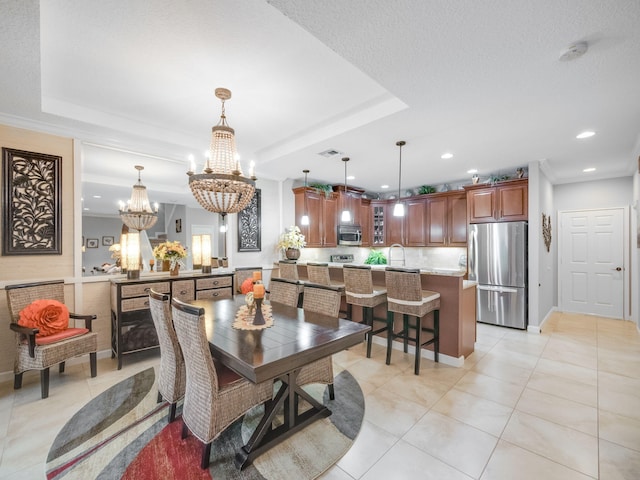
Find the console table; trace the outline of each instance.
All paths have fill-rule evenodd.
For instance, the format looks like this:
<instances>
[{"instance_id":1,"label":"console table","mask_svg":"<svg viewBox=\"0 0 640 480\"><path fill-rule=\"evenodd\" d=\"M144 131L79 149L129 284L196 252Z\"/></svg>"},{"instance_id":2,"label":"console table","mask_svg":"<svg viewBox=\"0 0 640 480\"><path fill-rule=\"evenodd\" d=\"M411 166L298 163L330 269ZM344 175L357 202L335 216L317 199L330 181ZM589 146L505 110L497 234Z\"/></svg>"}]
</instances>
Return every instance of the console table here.
<instances>
[{"instance_id":1,"label":"console table","mask_svg":"<svg viewBox=\"0 0 640 480\"><path fill-rule=\"evenodd\" d=\"M122 369L122 357L127 354L159 347L157 336L150 312L148 295L150 289L175 297L183 301L229 298L233 298L233 272L220 272L220 273L171 276L154 276L135 280L119 279L112 279L110 288L111 306L111 340L112 358L118 358L118 369Z\"/></svg>"}]
</instances>

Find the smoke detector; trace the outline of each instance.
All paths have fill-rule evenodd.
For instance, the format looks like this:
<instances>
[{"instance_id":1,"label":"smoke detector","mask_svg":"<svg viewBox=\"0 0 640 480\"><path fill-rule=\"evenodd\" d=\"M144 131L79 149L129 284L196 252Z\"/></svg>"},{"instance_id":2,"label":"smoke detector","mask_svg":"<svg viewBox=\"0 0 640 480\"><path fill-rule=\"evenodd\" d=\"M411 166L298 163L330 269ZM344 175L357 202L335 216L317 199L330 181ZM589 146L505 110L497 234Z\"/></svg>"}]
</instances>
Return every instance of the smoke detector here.
<instances>
[{"instance_id":1,"label":"smoke detector","mask_svg":"<svg viewBox=\"0 0 640 480\"><path fill-rule=\"evenodd\" d=\"M574 60L582 56L588 50L588 46L587 42L578 42L571 45L564 51L560 54L559 61L569 61Z\"/></svg>"}]
</instances>

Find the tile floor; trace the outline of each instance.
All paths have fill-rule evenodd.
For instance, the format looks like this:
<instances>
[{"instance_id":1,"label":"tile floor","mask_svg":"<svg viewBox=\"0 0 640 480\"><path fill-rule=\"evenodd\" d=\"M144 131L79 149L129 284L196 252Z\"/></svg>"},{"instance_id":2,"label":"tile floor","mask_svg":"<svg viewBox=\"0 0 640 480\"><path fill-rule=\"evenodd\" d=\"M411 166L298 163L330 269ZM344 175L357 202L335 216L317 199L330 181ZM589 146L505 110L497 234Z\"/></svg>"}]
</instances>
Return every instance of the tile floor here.
<instances>
[{"instance_id":1,"label":"tile floor","mask_svg":"<svg viewBox=\"0 0 640 480\"><path fill-rule=\"evenodd\" d=\"M477 347L461 369L423 360L420 376L413 375L412 358L394 349L391 367L384 364L384 347L376 345L371 360L364 357L364 348L359 346L334 356L336 371L346 368L357 378L366 396L366 413L362 429L351 450L322 477L326 480L375 479L478 479L482 480L523 479L565 480L580 479L640 479L640 337L633 323L571 314L554 313L541 335L479 324ZM11 382L0 383L0 480L44 478L44 463L48 449L59 429L84 404L111 385L157 362L157 355L142 355L117 372L113 359L100 359L98 378L89 378L88 363L68 366L64 378L53 372L50 399L40 400L39 375L25 375L23 390L13 391Z\"/></svg>"}]
</instances>

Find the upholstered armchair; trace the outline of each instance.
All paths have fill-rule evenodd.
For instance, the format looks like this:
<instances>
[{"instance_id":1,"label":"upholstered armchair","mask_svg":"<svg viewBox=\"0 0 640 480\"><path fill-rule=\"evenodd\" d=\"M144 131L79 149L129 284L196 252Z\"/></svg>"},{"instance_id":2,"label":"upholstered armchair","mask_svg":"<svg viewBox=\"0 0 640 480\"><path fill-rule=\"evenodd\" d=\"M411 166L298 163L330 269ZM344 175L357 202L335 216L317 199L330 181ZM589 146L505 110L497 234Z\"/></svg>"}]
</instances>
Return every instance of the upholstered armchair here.
<instances>
[{"instance_id":1,"label":"upholstered armchair","mask_svg":"<svg viewBox=\"0 0 640 480\"><path fill-rule=\"evenodd\" d=\"M97 375L97 334L91 331L92 321L96 319L96 315L81 315L70 312L64 304L64 280L51 281L25 284L9 285L5 287L10 317L10 327L16 334L16 352L14 366L14 389L21 389L23 373L28 370L40 370L42 399L47 398L49 391L49 367L58 364L60 373L64 372L66 360L89 353L90 358L91 378ZM69 323L71 319L84 321L84 328L69 327Z\"/></svg>"}]
</instances>

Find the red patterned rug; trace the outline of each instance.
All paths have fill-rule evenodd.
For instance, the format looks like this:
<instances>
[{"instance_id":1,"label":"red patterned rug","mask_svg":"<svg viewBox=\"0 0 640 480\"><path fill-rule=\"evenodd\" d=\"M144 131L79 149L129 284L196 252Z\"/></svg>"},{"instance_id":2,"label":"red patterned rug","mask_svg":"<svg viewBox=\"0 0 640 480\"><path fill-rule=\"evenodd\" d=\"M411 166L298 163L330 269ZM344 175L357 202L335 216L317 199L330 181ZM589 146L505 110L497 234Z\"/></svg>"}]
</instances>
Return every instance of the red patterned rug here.
<instances>
[{"instance_id":1,"label":"red patterned rug","mask_svg":"<svg viewBox=\"0 0 640 480\"><path fill-rule=\"evenodd\" d=\"M181 479L312 479L322 474L347 452L360 429L364 412L364 399L357 381L345 370L335 378L336 400L330 401L324 385L310 385L308 391L332 410L332 416L316 422L256 459L254 463L240 473L233 464L234 454L248 439L262 414L262 407L256 407L229 427L213 444L209 470L199 468L202 444L190 434L184 441L181 437L182 423L179 419L167 425L168 403L156 404L157 392L154 369L150 368L131 377L110 388L83 407L62 429L51 446L47 460L46 470L48 479L115 479L138 480Z\"/></svg>"}]
</instances>

